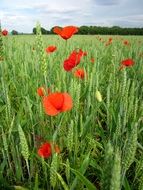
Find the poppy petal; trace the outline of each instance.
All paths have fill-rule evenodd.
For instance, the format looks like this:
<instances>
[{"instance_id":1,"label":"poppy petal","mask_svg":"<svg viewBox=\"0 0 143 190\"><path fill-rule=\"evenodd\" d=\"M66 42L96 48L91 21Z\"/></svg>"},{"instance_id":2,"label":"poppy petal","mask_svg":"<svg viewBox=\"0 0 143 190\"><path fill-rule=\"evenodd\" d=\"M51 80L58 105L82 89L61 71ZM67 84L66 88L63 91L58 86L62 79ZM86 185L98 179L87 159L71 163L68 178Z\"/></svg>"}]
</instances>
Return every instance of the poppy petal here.
<instances>
[{"instance_id":1,"label":"poppy petal","mask_svg":"<svg viewBox=\"0 0 143 190\"><path fill-rule=\"evenodd\" d=\"M63 39L68 39L74 34L78 32L78 31L77 27L73 26L66 26L68 27L64 27L61 35L63 35L61 37L65 38Z\"/></svg>"},{"instance_id":2,"label":"poppy petal","mask_svg":"<svg viewBox=\"0 0 143 190\"><path fill-rule=\"evenodd\" d=\"M47 158L51 156L52 155L52 151L51 144L47 142L43 144L42 144L40 148L38 150L38 155L42 157Z\"/></svg>"},{"instance_id":3,"label":"poppy petal","mask_svg":"<svg viewBox=\"0 0 143 190\"><path fill-rule=\"evenodd\" d=\"M43 106L46 114L52 116L58 115L57 114L61 111L59 111L53 106L49 100L48 96L45 96L43 99Z\"/></svg>"},{"instance_id":4,"label":"poppy petal","mask_svg":"<svg viewBox=\"0 0 143 190\"><path fill-rule=\"evenodd\" d=\"M61 33L62 29L58 27L54 27L53 32L60 35Z\"/></svg>"},{"instance_id":5,"label":"poppy petal","mask_svg":"<svg viewBox=\"0 0 143 190\"><path fill-rule=\"evenodd\" d=\"M62 108L61 112L62 110L63 112L66 111L71 110L71 109L73 106L72 100L71 96L67 93L63 93L64 101Z\"/></svg>"},{"instance_id":6,"label":"poppy petal","mask_svg":"<svg viewBox=\"0 0 143 190\"><path fill-rule=\"evenodd\" d=\"M58 92L54 93L53 93L48 96L48 99L51 104L58 110L60 110L62 107L64 100L63 94Z\"/></svg>"}]
</instances>

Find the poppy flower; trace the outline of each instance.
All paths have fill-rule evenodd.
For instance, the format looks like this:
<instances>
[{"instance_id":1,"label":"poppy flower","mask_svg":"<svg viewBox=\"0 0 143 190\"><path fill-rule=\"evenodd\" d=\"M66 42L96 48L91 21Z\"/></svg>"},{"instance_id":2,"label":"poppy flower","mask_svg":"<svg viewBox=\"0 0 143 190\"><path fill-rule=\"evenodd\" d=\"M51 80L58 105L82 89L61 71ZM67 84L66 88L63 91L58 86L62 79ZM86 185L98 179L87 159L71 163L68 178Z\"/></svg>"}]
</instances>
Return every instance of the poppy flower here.
<instances>
[{"instance_id":1,"label":"poppy flower","mask_svg":"<svg viewBox=\"0 0 143 190\"><path fill-rule=\"evenodd\" d=\"M45 90L45 88L43 87L39 87L37 90L37 94L42 97L46 95L46 90L49 95L51 92L50 88L49 88Z\"/></svg>"},{"instance_id":2,"label":"poppy flower","mask_svg":"<svg viewBox=\"0 0 143 190\"><path fill-rule=\"evenodd\" d=\"M67 93L66 93L54 92L56 93L52 93L47 96L43 97L43 106L46 114L52 116L54 116L62 112L68 111L71 110L72 106L73 106L72 104L72 100L71 96Z\"/></svg>"},{"instance_id":3,"label":"poppy flower","mask_svg":"<svg viewBox=\"0 0 143 190\"><path fill-rule=\"evenodd\" d=\"M8 34L8 31L6 29L2 31L2 35L5 36L9 35Z\"/></svg>"},{"instance_id":4,"label":"poppy flower","mask_svg":"<svg viewBox=\"0 0 143 190\"><path fill-rule=\"evenodd\" d=\"M58 145L54 145L54 151L59 154L61 152L60 149Z\"/></svg>"},{"instance_id":5,"label":"poppy flower","mask_svg":"<svg viewBox=\"0 0 143 190\"><path fill-rule=\"evenodd\" d=\"M39 87L37 90L37 94L42 97L43 96L45 95L45 91L44 87Z\"/></svg>"},{"instance_id":6,"label":"poppy flower","mask_svg":"<svg viewBox=\"0 0 143 190\"><path fill-rule=\"evenodd\" d=\"M83 56L87 56L87 52L83 52Z\"/></svg>"},{"instance_id":7,"label":"poppy flower","mask_svg":"<svg viewBox=\"0 0 143 190\"><path fill-rule=\"evenodd\" d=\"M83 79L85 78L85 73L84 69L80 68L76 70L75 69L74 76L78 78Z\"/></svg>"},{"instance_id":8,"label":"poppy flower","mask_svg":"<svg viewBox=\"0 0 143 190\"><path fill-rule=\"evenodd\" d=\"M119 70L123 69L125 67L129 67L134 65L134 61L133 60L129 58L130 59L126 59L121 62L122 65L120 66Z\"/></svg>"},{"instance_id":9,"label":"poppy flower","mask_svg":"<svg viewBox=\"0 0 143 190\"><path fill-rule=\"evenodd\" d=\"M109 38L108 42L112 42L112 38Z\"/></svg>"},{"instance_id":10,"label":"poppy flower","mask_svg":"<svg viewBox=\"0 0 143 190\"><path fill-rule=\"evenodd\" d=\"M110 39L106 42L105 46L108 46L112 44L112 38L108 38Z\"/></svg>"},{"instance_id":11,"label":"poppy flower","mask_svg":"<svg viewBox=\"0 0 143 190\"><path fill-rule=\"evenodd\" d=\"M75 59L68 59L70 58L66 59L64 62L64 65L63 66L66 71L71 71L76 65L75 61L73 60Z\"/></svg>"},{"instance_id":12,"label":"poppy flower","mask_svg":"<svg viewBox=\"0 0 143 190\"><path fill-rule=\"evenodd\" d=\"M91 63L93 63L95 62L94 58L91 58L90 62L91 60Z\"/></svg>"},{"instance_id":13,"label":"poppy flower","mask_svg":"<svg viewBox=\"0 0 143 190\"><path fill-rule=\"evenodd\" d=\"M55 27L53 30L53 32L59 35L64 39L66 40L72 37L72 35L73 35L78 32L78 28L74 26L67 26L62 28L58 27Z\"/></svg>"},{"instance_id":14,"label":"poppy flower","mask_svg":"<svg viewBox=\"0 0 143 190\"><path fill-rule=\"evenodd\" d=\"M128 40L126 40L122 43L124 43L124 45L129 46L130 44Z\"/></svg>"},{"instance_id":15,"label":"poppy flower","mask_svg":"<svg viewBox=\"0 0 143 190\"><path fill-rule=\"evenodd\" d=\"M44 158L47 158L51 156L52 154L52 148L50 143L46 142L47 143L42 144L38 150L38 155Z\"/></svg>"},{"instance_id":16,"label":"poppy flower","mask_svg":"<svg viewBox=\"0 0 143 190\"><path fill-rule=\"evenodd\" d=\"M49 158L52 154L52 143L48 142L44 142L46 143L42 144L38 150L38 155L41 157L45 158ZM54 152L59 153L60 153L60 147L59 149L58 145L54 145L53 148L54 148Z\"/></svg>"},{"instance_id":17,"label":"poppy flower","mask_svg":"<svg viewBox=\"0 0 143 190\"><path fill-rule=\"evenodd\" d=\"M55 51L57 48L56 46L50 46L45 49L47 53L51 53Z\"/></svg>"},{"instance_id":18,"label":"poppy flower","mask_svg":"<svg viewBox=\"0 0 143 190\"><path fill-rule=\"evenodd\" d=\"M63 66L66 71L70 71L76 66L80 63L81 58L84 56L86 56L86 53L84 52L80 49L79 51L74 50L70 55L69 58L64 61L64 65Z\"/></svg>"}]
</instances>

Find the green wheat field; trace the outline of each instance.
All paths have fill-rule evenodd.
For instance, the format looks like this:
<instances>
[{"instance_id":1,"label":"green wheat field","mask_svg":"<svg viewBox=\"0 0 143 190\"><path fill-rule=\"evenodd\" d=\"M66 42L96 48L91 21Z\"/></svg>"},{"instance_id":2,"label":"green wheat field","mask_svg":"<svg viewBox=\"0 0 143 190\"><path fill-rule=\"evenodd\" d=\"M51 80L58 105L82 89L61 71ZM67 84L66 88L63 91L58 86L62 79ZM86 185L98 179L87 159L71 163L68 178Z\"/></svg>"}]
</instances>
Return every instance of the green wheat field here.
<instances>
[{"instance_id":1,"label":"green wheat field","mask_svg":"<svg viewBox=\"0 0 143 190\"><path fill-rule=\"evenodd\" d=\"M66 41L55 35L48 35L44 36L40 35L25 35L1 37L3 42L3 57L0 61L0 170L0 190L7 190L11 189L24 190L143 190L143 39L139 36L87 36L75 35L70 39ZM42 104L42 98L36 93L39 87L49 88L53 92L66 92L72 97L73 105L72 110L54 116L50 116L45 113ZM88 54L82 58L80 63L76 68L84 68L87 76L83 79L74 76L73 72L66 72L63 67L63 63L74 49L81 49ZM57 153L53 151L52 155L46 159L38 155L38 150L41 144L48 141L55 143L61 150ZM129 58L134 61L134 65L120 70L121 61ZM46 53L45 48L51 45L57 46L57 50L51 54ZM112 37L112 43L106 46L106 42ZM124 40L128 40L131 45L124 45Z\"/></svg>"}]
</instances>

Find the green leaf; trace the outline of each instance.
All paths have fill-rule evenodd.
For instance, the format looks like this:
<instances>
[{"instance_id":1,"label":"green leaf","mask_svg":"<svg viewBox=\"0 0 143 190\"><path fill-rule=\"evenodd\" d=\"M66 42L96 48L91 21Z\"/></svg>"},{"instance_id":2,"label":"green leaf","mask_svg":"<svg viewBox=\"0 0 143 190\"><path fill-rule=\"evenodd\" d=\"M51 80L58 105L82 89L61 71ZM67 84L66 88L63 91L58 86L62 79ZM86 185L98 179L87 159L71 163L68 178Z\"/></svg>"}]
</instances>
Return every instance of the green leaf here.
<instances>
[{"instance_id":1,"label":"green leaf","mask_svg":"<svg viewBox=\"0 0 143 190\"><path fill-rule=\"evenodd\" d=\"M132 190L130 187L130 186L126 177L125 176L123 186L125 190Z\"/></svg>"},{"instance_id":2,"label":"green leaf","mask_svg":"<svg viewBox=\"0 0 143 190\"><path fill-rule=\"evenodd\" d=\"M60 174L55 171L59 180L61 183L64 189L65 190L69 190L68 186L67 185Z\"/></svg>"},{"instance_id":3,"label":"green leaf","mask_svg":"<svg viewBox=\"0 0 143 190\"><path fill-rule=\"evenodd\" d=\"M71 171L77 176L79 180L81 180L84 185L90 190L96 190L96 187L85 177L78 171L71 168Z\"/></svg>"}]
</instances>

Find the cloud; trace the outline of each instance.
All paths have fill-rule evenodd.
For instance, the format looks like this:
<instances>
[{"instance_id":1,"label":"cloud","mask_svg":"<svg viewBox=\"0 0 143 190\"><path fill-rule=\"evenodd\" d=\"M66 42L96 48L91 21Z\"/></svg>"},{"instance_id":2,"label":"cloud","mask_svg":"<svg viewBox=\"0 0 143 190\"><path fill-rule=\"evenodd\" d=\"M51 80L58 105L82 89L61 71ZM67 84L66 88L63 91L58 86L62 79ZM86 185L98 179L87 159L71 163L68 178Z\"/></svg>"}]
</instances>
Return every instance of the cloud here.
<instances>
[{"instance_id":1,"label":"cloud","mask_svg":"<svg viewBox=\"0 0 143 190\"><path fill-rule=\"evenodd\" d=\"M94 0L95 4L98 5L107 6L116 5L120 3L122 1L118 0Z\"/></svg>"},{"instance_id":2,"label":"cloud","mask_svg":"<svg viewBox=\"0 0 143 190\"><path fill-rule=\"evenodd\" d=\"M68 25L74 25L78 26L85 25L93 25L110 26L117 25L127 27L143 27L143 16L142 11L143 1L141 0L92 0L74 0L70 1L64 0L52 0L48 4L46 0L30 0L25 0L21 1L17 0L12 1L10 0L1 0L0 9L0 20L2 20L2 27L11 30L15 29L20 32L32 32L32 29L35 25L38 20L44 28L49 29L54 26L57 25L63 26Z\"/></svg>"}]
</instances>

